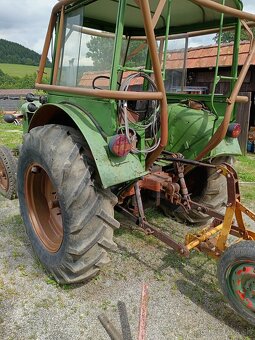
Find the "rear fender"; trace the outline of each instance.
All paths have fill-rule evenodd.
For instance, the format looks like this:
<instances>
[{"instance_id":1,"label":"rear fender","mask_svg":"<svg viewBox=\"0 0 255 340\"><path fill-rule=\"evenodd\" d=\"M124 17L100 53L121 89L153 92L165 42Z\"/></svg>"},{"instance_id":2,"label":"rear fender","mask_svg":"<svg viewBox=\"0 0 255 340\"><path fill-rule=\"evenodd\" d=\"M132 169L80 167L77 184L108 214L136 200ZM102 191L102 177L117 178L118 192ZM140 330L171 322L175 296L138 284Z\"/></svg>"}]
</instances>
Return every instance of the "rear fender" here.
<instances>
[{"instance_id":1,"label":"rear fender","mask_svg":"<svg viewBox=\"0 0 255 340\"><path fill-rule=\"evenodd\" d=\"M203 150L214 133L217 122L217 118L208 110L191 109L187 105L178 103L178 104L169 104L169 128L168 126L169 136L168 144L166 148L168 151L182 153L187 159L195 159L198 154ZM220 144L211 151L206 158L210 158L225 155L241 155L240 145L239 147L238 139L226 137Z\"/></svg>"},{"instance_id":2,"label":"rear fender","mask_svg":"<svg viewBox=\"0 0 255 340\"><path fill-rule=\"evenodd\" d=\"M210 154L210 158L214 158L218 156L222 156L227 155L237 156L242 155L242 152L237 138L233 138L227 137L226 138L222 140L220 144L213 149Z\"/></svg>"},{"instance_id":3,"label":"rear fender","mask_svg":"<svg viewBox=\"0 0 255 340\"><path fill-rule=\"evenodd\" d=\"M29 126L29 130L35 127L47 124L58 124L70 126L78 128L84 137L89 146L95 162L103 187L106 188L136 179L147 174L144 166L140 161L137 155L129 154L125 157L121 158L115 156L110 153L107 140L104 138L95 124L83 111L78 108L68 104L45 104L38 109L31 119Z\"/></svg>"}]
</instances>

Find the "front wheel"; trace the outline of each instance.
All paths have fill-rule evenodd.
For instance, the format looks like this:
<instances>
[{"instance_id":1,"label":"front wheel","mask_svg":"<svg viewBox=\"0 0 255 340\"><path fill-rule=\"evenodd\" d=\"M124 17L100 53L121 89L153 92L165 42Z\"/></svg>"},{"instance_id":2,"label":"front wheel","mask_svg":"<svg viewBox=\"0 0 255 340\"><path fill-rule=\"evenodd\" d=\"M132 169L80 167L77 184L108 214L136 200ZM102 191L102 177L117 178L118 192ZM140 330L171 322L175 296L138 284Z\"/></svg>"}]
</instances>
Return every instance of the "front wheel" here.
<instances>
[{"instance_id":1,"label":"front wheel","mask_svg":"<svg viewBox=\"0 0 255 340\"><path fill-rule=\"evenodd\" d=\"M74 283L84 281L97 274L101 266L110 260L106 251L117 248L113 240L113 229L119 227L119 223L114 218L114 207L117 198L108 190L102 190L93 178L93 167L89 166L85 154L85 142L81 134L72 128L55 125L45 125L47 126L34 128L25 136L18 163L18 189L21 213L27 233L35 253L48 272L52 274L59 283Z\"/></svg>"},{"instance_id":2,"label":"front wheel","mask_svg":"<svg viewBox=\"0 0 255 340\"><path fill-rule=\"evenodd\" d=\"M254 325L255 325L255 241L243 241L231 246L226 250L219 260L218 267L218 279L222 290L229 303L238 314L247 321Z\"/></svg>"}]
</instances>

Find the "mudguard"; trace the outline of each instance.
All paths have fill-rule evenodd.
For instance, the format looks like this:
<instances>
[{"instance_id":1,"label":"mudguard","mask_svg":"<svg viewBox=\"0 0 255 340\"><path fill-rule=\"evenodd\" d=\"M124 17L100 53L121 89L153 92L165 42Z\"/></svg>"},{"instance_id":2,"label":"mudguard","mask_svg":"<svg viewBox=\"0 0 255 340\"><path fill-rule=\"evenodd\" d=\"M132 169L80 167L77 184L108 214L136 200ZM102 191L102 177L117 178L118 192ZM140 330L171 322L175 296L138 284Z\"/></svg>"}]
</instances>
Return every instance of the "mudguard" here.
<instances>
[{"instance_id":1,"label":"mudguard","mask_svg":"<svg viewBox=\"0 0 255 340\"><path fill-rule=\"evenodd\" d=\"M52 123L50 112L58 112L63 115L65 112L77 126L87 142L94 158L101 181L104 188L107 188L122 183L136 179L148 173L137 155L129 153L126 157L120 158L113 155L109 150L107 141L103 137L94 123L83 111L78 109L78 108L68 104L45 104L39 108L33 116L30 122L29 129L41 125Z\"/></svg>"},{"instance_id":2,"label":"mudguard","mask_svg":"<svg viewBox=\"0 0 255 340\"><path fill-rule=\"evenodd\" d=\"M216 116L209 111L205 110L199 110L193 109L184 104L177 103L179 104L170 104L168 113L169 115L169 137L168 144L166 148L169 151L182 153L187 159L195 159L198 154L200 153L211 138L215 130L215 126L219 124L220 120L216 122ZM221 143L208 154L207 158L225 155L241 155L241 150L237 138L232 138L226 137Z\"/></svg>"}]
</instances>

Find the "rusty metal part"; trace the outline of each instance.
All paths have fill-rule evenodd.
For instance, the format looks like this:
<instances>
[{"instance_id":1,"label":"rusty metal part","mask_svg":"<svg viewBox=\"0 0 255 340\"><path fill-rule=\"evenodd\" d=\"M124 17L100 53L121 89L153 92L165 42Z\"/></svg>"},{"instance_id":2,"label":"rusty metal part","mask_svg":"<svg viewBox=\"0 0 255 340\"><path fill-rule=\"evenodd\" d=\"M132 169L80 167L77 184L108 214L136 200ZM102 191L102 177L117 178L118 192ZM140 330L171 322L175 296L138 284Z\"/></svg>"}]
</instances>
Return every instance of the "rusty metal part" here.
<instances>
[{"instance_id":1,"label":"rusty metal part","mask_svg":"<svg viewBox=\"0 0 255 340\"><path fill-rule=\"evenodd\" d=\"M216 165L205 163L188 159L182 158L177 157L176 154L169 152L165 150L162 152L162 156L164 160L165 159L169 161L175 162L179 162L184 164L196 166L201 166L211 168L216 168Z\"/></svg>"},{"instance_id":2,"label":"rusty metal part","mask_svg":"<svg viewBox=\"0 0 255 340\"><path fill-rule=\"evenodd\" d=\"M56 253L60 248L62 244L64 236L64 232L60 207L56 191L46 171L38 164L32 164L27 170L25 176L25 195L27 202L30 220L35 233L46 249L52 253Z\"/></svg>"},{"instance_id":3,"label":"rusty metal part","mask_svg":"<svg viewBox=\"0 0 255 340\"><path fill-rule=\"evenodd\" d=\"M140 223L139 223L140 225L143 224L144 220L145 220L145 216L144 212L143 205L142 201L141 196L139 185L137 182L135 185L135 194L137 206L138 211L138 215L140 219Z\"/></svg>"},{"instance_id":4,"label":"rusty metal part","mask_svg":"<svg viewBox=\"0 0 255 340\"><path fill-rule=\"evenodd\" d=\"M4 167L4 163L0 160L0 188L6 192L8 191L9 187L9 181L5 166Z\"/></svg>"},{"instance_id":5,"label":"rusty metal part","mask_svg":"<svg viewBox=\"0 0 255 340\"><path fill-rule=\"evenodd\" d=\"M161 63L159 59L158 53L158 49L154 31L150 8L149 1L140 1L140 6L142 14L147 41L151 58L152 66L154 72L155 80L156 85L158 89L163 95L163 97L160 101L160 131L161 129L160 143L157 149L148 155L146 159L146 169L148 169L154 162L163 150L167 144L168 140L168 111L166 93L161 71Z\"/></svg>"},{"instance_id":6,"label":"rusty metal part","mask_svg":"<svg viewBox=\"0 0 255 340\"><path fill-rule=\"evenodd\" d=\"M167 173L162 171L159 171L146 175L143 179L139 181L139 187L142 189L146 189L158 193L163 192L166 198L167 199L172 203L181 203L181 201L179 193L180 189L180 185L177 183L173 182L172 177Z\"/></svg>"},{"instance_id":7,"label":"rusty metal part","mask_svg":"<svg viewBox=\"0 0 255 340\"><path fill-rule=\"evenodd\" d=\"M187 234L185 240L185 244L178 243L169 236L147 222L145 218L143 210L137 210L138 217L131 211L119 205L118 209L136 223L146 234L154 236L181 254L188 257L191 250L196 249L207 254L212 257L217 259L224 251L228 246L227 241L230 234L240 239L247 240L255 240L255 233L245 227L242 212L255 221L255 214L240 203L240 193L238 180L236 172L229 164L225 163L219 165L210 165L220 174L226 178L228 195L225 214L220 214L209 208L189 199L190 208L195 209L214 218L213 222L195 234ZM150 174L136 184L136 189L135 193L140 201L140 205L142 205L140 194L140 188L146 188L154 191L158 193L164 191L171 181L171 177L167 174L161 171ZM182 206L183 209L187 209L185 205L186 200L183 196L179 201L175 201L176 205ZM173 160L180 167L179 163L186 161L176 154ZM197 162L199 166L208 166L208 164ZM234 219L236 216L236 222Z\"/></svg>"},{"instance_id":8,"label":"rusty metal part","mask_svg":"<svg viewBox=\"0 0 255 340\"><path fill-rule=\"evenodd\" d=\"M138 340L145 340L146 332L147 313L148 303L149 296L148 295L148 285L143 283L141 296L140 313L139 321L138 334Z\"/></svg>"},{"instance_id":9,"label":"rusty metal part","mask_svg":"<svg viewBox=\"0 0 255 340\"><path fill-rule=\"evenodd\" d=\"M189 252L186 247L186 246L179 243L178 243L166 234L150 224L146 221L144 221L142 225L139 225L139 218L131 213L130 211L118 204L117 209L117 210L134 222L148 235L150 235L154 236L161 241L167 245L181 254L187 257L189 256Z\"/></svg>"},{"instance_id":10,"label":"rusty metal part","mask_svg":"<svg viewBox=\"0 0 255 340\"><path fill-rule=\"evenodd\" d=\"M209 8L219 12L231 15L240 19L246 20L250 20L254 22L255 22L255 15L247 12L242 11L223 5L211 0L193 0L191 1L203 7Z\"/></svg>"},{"instance_id":11,"label":"rusty metal part","mask_svg":"<svg viewBox=\"0 0 255 340\"><path fill-rule=\"evenodd\" d=\"M180 162L176 162L175 165L179 179L180 182L181 192L183 196L184 203L189 210L190 208L190 202L189 204L190 198L189 193L187 188L186 183L184 176L184 165Z\"/></svg>"},{"instance_id":12,"label":"rusty metal part","mask_svg":"<svg viewBox=\"0 0 255 340\"><path fill-rule=\"evenodd\" d=\"M101 90L93 89L77 88L64 86L54 85L50 85L40 84L36 83L36 88L46 91L51 91L71 94L91 96L101 98L121 100L162 100L163 96L162 92L145 92L125 91L121 91Z\"/></svg>"},{"instance_id":13,"label":"rusty metal part","mask_svg":"<svg viewBox=\"0 0 255 340\"><path fill-rule=\"evenodd\" d=\"M64 5L61 10L60 21L59 25L58 38L56 52L54 67L52 84L56 86L58 74L59 70L59 66L61 54L62 40L63 39L64 27L65 16Z\"/></svg>"},{"instance_id":14,"label":"rusty metal part","mask_svg":"<svg viewBox=\"0 0 255 340\"><path fill-rule=\"evenodd\" d=\"M191 208L203 213L203 214L208 215L222 221L224 219L224 215L217 212L209 208L208 207L198 203L191 200L190 203Z\"/></svg>"},{"instance_id":15,"label":"rusty metal part","mask_svg":"<svg viewBox=\"0 0 255 340\"><path fill-rule=\"evenodd\" d=\"M116 329L112 323L105 314L102 314L98 316L98 318L108 334L112 340L123 340L123 338L119 331Z\"/></svg>"}]
</instances>

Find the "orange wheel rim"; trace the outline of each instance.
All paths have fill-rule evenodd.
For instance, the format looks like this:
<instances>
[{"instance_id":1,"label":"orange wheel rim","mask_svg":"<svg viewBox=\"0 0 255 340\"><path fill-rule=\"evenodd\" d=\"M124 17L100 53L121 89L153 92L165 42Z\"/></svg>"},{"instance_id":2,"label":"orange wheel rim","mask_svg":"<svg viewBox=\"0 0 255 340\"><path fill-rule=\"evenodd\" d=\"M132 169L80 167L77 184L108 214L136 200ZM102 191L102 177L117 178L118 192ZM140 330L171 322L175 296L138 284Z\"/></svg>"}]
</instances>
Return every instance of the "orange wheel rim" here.
<instances>
[{"instance_id":1,"label":"orange wheel rim","mask_svg":"<svg viewBox=\"0 0 255 340\"><path fill-rule=\"evenodd\" d=\"M25 176L25 191L29 214L33 229L44 246L48 251L54 253L59 250L63 241L63 235L64 237L62 218L58 197L55 189L46 171L42 167L37 164L33 164L28 169Z\"/></svg>"},{"instance_id":2,"label":"orange wheel rim","mask_svg":"<svg viewBox=\"0 0 255 340\"><path fill-rule=\"evenodd\" d=\"M0 188L5 191L7 192L9 188L9 182L8 177L5 166L4 165L2 161L0 159Z\"/></svg>"}]
</instances>

